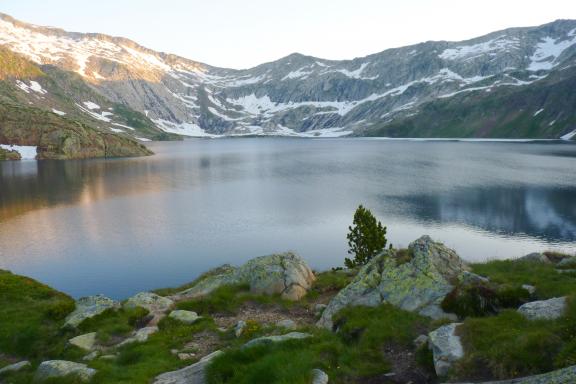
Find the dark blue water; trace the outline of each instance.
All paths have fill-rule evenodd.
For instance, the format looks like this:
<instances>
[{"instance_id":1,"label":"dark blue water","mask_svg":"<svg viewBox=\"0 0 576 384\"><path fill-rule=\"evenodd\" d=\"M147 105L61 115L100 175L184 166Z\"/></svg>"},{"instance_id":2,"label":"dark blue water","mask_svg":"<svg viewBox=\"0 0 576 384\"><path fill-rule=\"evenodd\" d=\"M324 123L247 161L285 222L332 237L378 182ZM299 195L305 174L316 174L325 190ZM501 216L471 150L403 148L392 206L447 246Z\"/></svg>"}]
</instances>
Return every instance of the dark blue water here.
<instances>
[{"instance_id":1,"label":"dark blue water","mask_svg":"<svg viewBox=\"0 0 576 384\"><path fill-rule=\"evenodd\" d=\"M237 264L256 256L290 250L298 252L317 270L340 265L347 254L346 232L356 206L361 203L370 208L388 228L389 238L397 246L404 246L424 233L454 248L464 258L471 261L519 256L533 251L551 249L576 252L576 145L561 143L392 141L361 139L301 139L263 138L249 139L188 140L184 142L151 144L156 156L144 158L78 161L0 162L0 267L33 277L75 296L99 293L121 298L141 290L177 285L191 280L206 269L225 263Z\"/></svg>"}]
</instances>

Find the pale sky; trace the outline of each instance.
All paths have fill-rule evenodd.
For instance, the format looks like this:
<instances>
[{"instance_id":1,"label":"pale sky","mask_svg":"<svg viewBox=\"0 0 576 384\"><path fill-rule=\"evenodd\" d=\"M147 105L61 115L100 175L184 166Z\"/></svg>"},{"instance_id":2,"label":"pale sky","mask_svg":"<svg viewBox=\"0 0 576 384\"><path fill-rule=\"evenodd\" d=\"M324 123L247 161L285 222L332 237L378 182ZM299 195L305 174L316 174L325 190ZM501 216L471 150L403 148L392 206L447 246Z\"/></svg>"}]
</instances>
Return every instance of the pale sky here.
<instances>
[{"instance_id":1,"label":"pale sky","mask_svg":"<svg viewBox=\"0 0 576 384\"><path fill-rule=\"evenodd\" d=\"M576 0L478 0L473 2L462 0L236 0L0 0L0 11L23 21L81 32L97 32L129 38L149 48L179 55L212 65L231 68L246 68L277 59L296 52L327 59L349 59L378 52L388 48L403 46L429 40L462 40L509 27L540 25L558 19L576 19Z\"/></svg>"}]
</instances>

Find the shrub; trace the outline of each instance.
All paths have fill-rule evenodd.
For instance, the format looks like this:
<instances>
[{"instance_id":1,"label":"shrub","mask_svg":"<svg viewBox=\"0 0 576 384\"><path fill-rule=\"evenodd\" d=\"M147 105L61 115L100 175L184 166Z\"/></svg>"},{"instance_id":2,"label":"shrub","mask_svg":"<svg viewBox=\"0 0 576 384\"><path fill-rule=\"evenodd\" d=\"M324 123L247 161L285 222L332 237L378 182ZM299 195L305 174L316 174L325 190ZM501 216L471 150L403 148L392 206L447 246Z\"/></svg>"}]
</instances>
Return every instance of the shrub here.
<instances>
[{"instance_id":1,"label":"shrub","mask_svg":"<svg viewBox=\"0 0 576 384\"><path fill-rule=\"evenodd\" d=\"M360 205L355 212L353 220L353 226L349 226L349 232L347 236L349 248L348 253L354 255L354 259L345 258L345 263L346 267L351 268L364 265L371 259L379 253L385 248L387 243L386 234L386 229L373 215L369 210Z\"/></svg>"}]
</instances>

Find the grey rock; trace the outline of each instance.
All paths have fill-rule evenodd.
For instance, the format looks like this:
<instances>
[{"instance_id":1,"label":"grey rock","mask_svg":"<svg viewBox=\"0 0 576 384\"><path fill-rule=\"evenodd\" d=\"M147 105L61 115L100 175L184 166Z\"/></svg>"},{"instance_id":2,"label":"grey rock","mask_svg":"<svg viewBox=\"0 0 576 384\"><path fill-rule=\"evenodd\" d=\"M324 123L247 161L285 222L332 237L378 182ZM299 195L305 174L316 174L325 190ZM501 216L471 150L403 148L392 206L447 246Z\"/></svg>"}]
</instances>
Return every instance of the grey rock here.
<instances>
[{"instance_id":1,"label":"grey rock","mask_svg":"<svg viewBox=\"0 0 576 384\"><path fill-rule=\"evenodd\" d=\"M564 315L567 303L566 302L566 297L559 297L546 300L530 302L522 305L518 308L518 312L525 316L528 320L551 320L556 319Z\"/></svg>"},{"instance_id":2,"label":"grey rock","mask_svg":"<svg viewBox=\"0 0 576 384\"><path fill-rule=\"evenodd\" d=\"M284 320L277 321L275 325L278 327L283 328L287 330L294 330L298 327L297 326L296 322L290 319L284 319Z\"/></svg>"},{"instance_id":3,"label":"grey rock","mask_svg":"<svg viewBox=\"0 0 576 384\"><path fill-rule=\"evenodd\" d=\"M17 363L16 363L0 368L0 376L7 373L12 372L16 372L28 367L32 366L31 365L29 361L22 361Z\"/></svg>"},{"instance_id":4,"label":"grey rock","mask_svg":"<svg viewBox=\"0 0 576 384\"><path fill-rule=\"evenodd\" d=\"M312 384L328 384L329 380L329 376L323 371L319 369L313 369L312 372Z\"/></svg>"},{"instance_id":5,"label":"grey rock","mask_svg":"<svg viewBox=\"0 0 576 384\"><path fill-rule=\"evenodd\" d=\"M77 336L69 340L68 342L72 345L87 351L92 351L96 343L96 332L91 332L93 333L89 333Z\"/></svg>"},{"instance_id":6,"label":"grey rock","mask_svg":"<svg viewBox=\"0 0 576 384\"><path fill-rule=\"evenodd\" d=\"M320 316L325 309L326 309L327 305L325 304L316 304L314 307L314 313L316 316Z\"/></svg>"},{"instance_id":7,"label":"grey rock","mask_svg":"<svg viewBox=\"0 0 576 384\"><path fill-rule=\"evenodd\" d=\"M246 326L247 325L245 321L241 320L239 320L236 325L234 329L234 332L236 337L240 337L243 333Z\"/></svg>"},{"instance_id":8,"label":"grey rock","mask_svg":"<svg viewBox=\"0 0 576 384\"><path fill-rule=\"evenodd\" d=\"M100 355L100 351L96 350L94 351L93 351L83 357L82 360L87 361L91 361L99 357Z\"/></svg>"},{"instance_id":9,"label":"grey rock","mask_svg":"<svg viewBox=\"0 0 576 384\"><path fill-rule=\"evenodd\" d=\"M522 284L522 288L529 292L530 295L533 295L536 291L536 287L533 286L528 284L524 284L523 286Z\"/></svg>"},{"instance_id":10,"label":"grey rock","mask_svg":"<svg viewBox=\"0 0 576 384\"><path fill-rule=\"evenodd\" d=\"M124 305L125 308L133 308L140 307L148 310L151 314L155 314L167 312L173 305L174 303L171 299L149 292L141 292L128 299Z\"/></svg>"},{"instance_id":11,"label":"grey rock","mask_svg":"<svg viewBox=\"0 0 576 384\"><path fill-rule=\"evenodd\" d=\"M576 365L546 373L543 374L525 377L507 380L483 382L478 384L572 384L576 383ZM462 384L473 384L471 383L459 383Z\"/></svg>"},{"instance_id":12,"label":"grey rock","mask_svg":"<svg viewBox=\"0 0 576 384\"><path fill-rule=\"evenodd\" d=\"M205 369L211 361L222 353L221 351L216 351L204 357L196 363L182 369L161 374L155 378L153 384L206 384Z\"/></svg>"},{"instance_id":13,"label":"grey rock","mask_svg":"<svg viewBox=\"0 0 576 384\"><path fill-rule=\"evenodd\" d=\"M81 298L76 301L76 309L66 317L64 327L71 327L75 328L85 320L96 316L109 309L120 309L120 303L103 295L96 295Z\"/></svg>"},{"instance_id":14,"label":"grey rock","mask_svg":"<svg viewBox=\"0 0 576 384\"><path fill-rule=\"evenodd\" d=\"M565 269L576 269L576 256L571 256L573 257L568 257L563 259L556 264L557 269L558 268Z\"/></svg>"},{"instance_id":15,"label":"grey rock","mask_svg":"<svg viewBox=\"0 0 576 384\"><path fill-rule=\"evenodd\" d=\"M37 369L35 377L36 381L42 381L51 378L60 378L71 375L77 375L82 381L89 382L96 372L96 370L88 367L84 364L69 361L59 360L48 361L42 362Z\"/></svg>"},{"instance_id":16,"label":"grey rock","mask_svg":"<svg viewBox=\"0 0 576 384\"><path fill-rule=\"evenodd\" d=\"M195 358L196 356L196 354L195 353L183 352L179 352L181 353L177 353L177 357L181 360L190 360Z\"/></svg>"},{"instance_id":17,"label":"grey rock","mask_svg":"<svg viewBox=\"0 0 576 384\"><path fill-rule=\"evenodd\" d=\"M426 335L419 335L413 342L413 343L417 349L418 348L428 343L429 339L430 338Z\"/></svg>"},{"instance_id":18,"label":"grey rock","mask_svg":"<svg viewBox=\"0 0 576 384\"><path fill-rule=\"evenodd\" d=\"M547 256L541 253L540 253L534 252L536 253L531 253L515 260L520 261L524 261L542 263L548 264L552 264L552 263L548 258Z\"/></svg>"},{"instance_id":19,"label":"grey rock","mask_svg":"<svg viewBox=\"0 0 576 384\"><path fill-rule=\"evenodd\" d=\"M248 348L256 345L267 344L282 342L290 340L296 340L303 339L311 337L311 335L306 333L296 332L291 332L284 335L277 335L260 337L255 339L251 340L245 344L242 348Z\"/></svg>"},{"instance_id":20,"label":"grey rock","mask_svg":"<svg viewBox=\"0 0 576 384\"><path fill-rule=\"evenodd\" d=\"M205 277L200 279L194 286L174 296L175 300L186 298L193 298L205 296L223 285L236 284L249 284L251 292L258 294L281 294L282 298L289 300L298 300L305 295L315 279L313 272L301 258L293 253L288 253L264 256L253 259L238 268L227 266L219 268L216 272L209 272Z\"/></svg>"},{"instance_id":21,"label":"grey rock","mask_svg":"<svg viewBox=\"0 0 576 384\"><path fill-rule=\"evenodd\" d=\"M171 312L170 311L169 317L179 321L187 324L191 324L195 322L199 319L201 318L196 312L183 310L175 310Z\"/></svg>"},{"instance_id":22,"label":"grey rock","mask_svg":"<svg viewBox=\"0 0 576 384\"><path fill-rule=\"evenodd\" d=\"M464 357L464 351L459 336L456 335L456 329L459 323L453 323L441 327L429 333L429 345L433 353L434 365L436 373L439 377L443 377L447 375L454 362L455 362Z\"/></svg>"},{"instance_id":23,"label":"grey rock","mask_svg":"<svg viewBox=\"0 0 576 384\"><path fill-rule=\"evenodd\" d=\"M132 336L126 339L117 345L119 347L129 344L134 343L140 343L148 341L149 336L157 332L160 329L156 326L150 326L139 329L134 332Z\"/></svg>"},{"instance_id":24,"label":"grey rock","mask_svg":"<svg viewBox=\"0 0 576 384\"><path fill-rule=\"evenodd\" d=\"M361 269L353 281L333 298L328 305L317 324L330 330L333 326L332 316L346 306L353 305L377 306L383 303L389 303L401 309L414 312L436 319L444 318L455 319L455 315L445 313L440 306L443 299L453 288L451 281L462 280L464 273L468 268L455 252L442 244L435 242L428 236L423 236L409 245L414 256L410 262L398 266L393 255L394 250L388 250L377 256Z\"/></svg>"}]
</instances>

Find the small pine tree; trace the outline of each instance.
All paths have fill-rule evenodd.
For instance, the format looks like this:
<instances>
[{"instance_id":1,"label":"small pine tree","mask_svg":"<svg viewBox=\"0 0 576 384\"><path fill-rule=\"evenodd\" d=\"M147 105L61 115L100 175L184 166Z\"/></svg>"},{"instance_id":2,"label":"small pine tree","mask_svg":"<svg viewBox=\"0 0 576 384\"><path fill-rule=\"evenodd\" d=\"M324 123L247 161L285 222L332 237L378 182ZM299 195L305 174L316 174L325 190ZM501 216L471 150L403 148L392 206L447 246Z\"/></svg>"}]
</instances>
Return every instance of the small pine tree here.
<instances>
[{"instance_id":1,"label":"small pine tree","mask_svg":"<svg viewBox=\"0 0 576 384\"><path fill-rule=\"evenodd\" d=\"M349 227L349 232L347 236L349 248L348 253L355 255L353 259L345 258L345 267L350 268L365 265L372 258L385 249L387 243L386 234L386 227L382 226L381 222L377 220L369 210L360 205L355 212L353 220L353 225Z\"/></svg>"}]
</instances>

